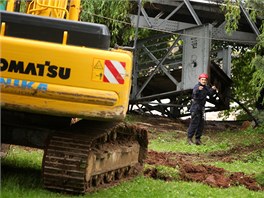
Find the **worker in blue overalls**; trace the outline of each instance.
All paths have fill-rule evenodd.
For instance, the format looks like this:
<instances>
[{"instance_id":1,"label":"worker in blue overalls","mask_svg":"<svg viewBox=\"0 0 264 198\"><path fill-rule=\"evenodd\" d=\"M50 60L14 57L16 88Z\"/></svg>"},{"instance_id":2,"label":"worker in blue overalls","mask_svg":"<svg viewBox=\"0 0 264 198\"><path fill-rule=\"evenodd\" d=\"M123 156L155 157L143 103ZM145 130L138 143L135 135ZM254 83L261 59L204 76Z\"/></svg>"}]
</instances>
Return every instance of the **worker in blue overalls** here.
<instances>
[{"instance_id":1,"label":"worker in blue overalls","mask_svg":"<svg viewBox=\"0 0 264 198\"><path fill-rule=\"evenodd\" d=\"M207 96L213 96L216 92L216 87L214 86L210 87L207 85L208 79L208 75L204 73L203 73L199 75L199 83L194 86L192 94L192 104L190 109L191 115L191 121L188 130L188 134L187 143L189 144L193 144L200 145L202 144L201 139L202 133L203 135L204 121L204 110ZM192 139L194 135L195 137L195 141L194 143Z\"/></svg>"}]
</instances>

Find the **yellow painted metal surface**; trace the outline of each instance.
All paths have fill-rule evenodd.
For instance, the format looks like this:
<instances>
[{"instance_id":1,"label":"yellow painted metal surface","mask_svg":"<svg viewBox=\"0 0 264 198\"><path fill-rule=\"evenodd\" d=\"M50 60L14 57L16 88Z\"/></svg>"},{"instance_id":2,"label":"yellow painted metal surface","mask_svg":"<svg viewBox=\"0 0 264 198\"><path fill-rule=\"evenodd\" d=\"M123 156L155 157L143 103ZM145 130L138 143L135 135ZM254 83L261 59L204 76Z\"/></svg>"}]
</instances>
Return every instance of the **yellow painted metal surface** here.
<instances>
[{"instance_id":1,"label":"yellow painted metal surface","mask_svg":"<svg viewBox=\"0 0 264 198\"><path fill-rule=\"evenodd\" d=\"M43 98L35 97L31 97L23 95L17 95L1 92L1 107L4 108L18 111L22 111L38 113L43 114L61 116L76 117L81 117L89 119L102 120L106 119L113 120L122 120L125 116L124 111L124 107L115 105L116 106L109 106L97 105L85 103L81 103L73 101L66 101L58 100Z\"/></svg>"},{"instance_id":2,"label":"yellow painted metal surface","mask_svg":"<svg viewBox=\"0 0 264 198\"><path fill-rule=\"evenodd\" d=\"M29 4L28 8L27 13L35 15L52 17L56 18L60 18L62 19L66 17L67 18L69 18L69 14L67 8L68 0L34 0Z\"/></svg>"},{"instance_id":3,"label":"yellow painted metal surface","mask_svg":"<svg viewBox=\"0 0 264 198\"><path fill-rule=\"evenodd\" d=\"M63 35L63 39L62 44L66 45L67 43L68 35L68 31L64 31Z\"/></svg>"},{"instance_id":4,"label":"yellow painted metal surface","mask_svg":"<svg viewBox=\"0 0 264 198\"><path fill-rule=\"evenodd\" d=\"M14 8L15 0L8 0L7 3L6 10L9 11L14 11Z\"/></svg>"},{"instance_id":5,"label":"yellow painted metal surface","mask_svg":"<svg viewBox=\"0 0 264 198\"><path fill-rule=\"evenodd\" d=\"M1 24L1 28L0 35L4 36L3 35L5 34L5 30L6 26L5 22L2 22Z\"/></svg>"},{"instance_id":6,"label":"yellow painted metal surface","mask_svg":"<svg viewBox=\"0 0 264 198\"><path fill-rule=\"evenodd\" d=\"M77 20L75 21L79 20L80 8L81 10L80 6L81 4L81 0L71 0L70 4L69 15L69 19L72 20Z\"/></svg>"},{"instance_id":7,"label":"yellow painted metal surface","mask_svg":"<svg viewBox=\"0 0 264 198\"><path fill-rule=\"evenodd\" d=\"M65 116L99 119L123 119L127 110L131 85L132 59L132 54L128 52L102 50L73 46L30 40L0 36L1 54L1 74L0 83L2 84L1 97L1 104L2 108L6 108L34 112ZM107 72L105 64L110 61L124 65L124 71L118 76L123 78L119 83L115 82L106 82L105 77Z\"/></svg>"},{"instance_id":8,"label":"yellow painted metal surface","mask_svg":"<svg viewBox=\"0 0 264 198\"><path fill-rule=\"evenodd\" d=\"M1 83L1 87L2 93L7 93L21 95L38 97L58 100L76 102L95 104L101 105L112 106L116 104L118 100L118 96L116 92L108 91L97 90L85 88L80 88L76 87L73 89L72 87L68 86L59 85L47 84L36 82L32 83L24 80L16 80L19 86L18 87L14 79L10 80L10 79L1 78L4 83Z\"/></svg>"}]
</instances>

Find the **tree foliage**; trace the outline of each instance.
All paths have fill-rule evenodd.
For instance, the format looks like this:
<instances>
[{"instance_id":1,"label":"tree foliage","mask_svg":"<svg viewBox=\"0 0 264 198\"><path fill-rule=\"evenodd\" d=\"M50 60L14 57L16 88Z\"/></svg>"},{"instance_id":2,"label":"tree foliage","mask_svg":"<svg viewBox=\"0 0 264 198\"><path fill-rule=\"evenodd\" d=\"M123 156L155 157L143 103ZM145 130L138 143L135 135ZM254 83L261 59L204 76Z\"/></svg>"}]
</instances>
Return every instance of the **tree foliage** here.
<instances>
[{"instance_id":1,"label":"tree foliage","mask_svg":"<svg viewBox=\"0 0 264 198\"><path fill-rule=\"evenodd\" d=\"M81 2L82 6L81 15L80 17L82 21L104 24L110 29L111 36L112 36L111 40L111 44L119 43L117 42L121 39L123 43L127 43L132 39L128 38L133 34L132 30L128 24L129 20L128 16L129 6L129 2L127 1L120 1L92 0L82 0ZM123 23L120 22L122 21Z\"/></svg>"},{"instance_id":2,"label":"tree foliage","mask_svg":"<svg viewBox=\"0 0 264 198\"><path fill-rule=\"evenodd\" d=\"M257 17L263 21L260 28L260 34L257 38L257 43L253 48L245 47L240 50L235 50L235 56L232 61L232 71L234 84L233 89L233 93L238 100L243 101L245 106L253 111L256 111L256 101L259 99L261 91L264 89L264 59L263 55L264 51L264 0L235 0L237 1L230 0L225 0L226 5L221 8L225 12L226 26L226 32L230 34L238 28L238 24L240 19L241 11L239 8L240 3L244 3L244 6L250 15L252 21L256 21ZM234 107L230 110L237 110L237 107ZM260 102L263 103L263 98Z\"/></svg>"},{"instance_id":3,"label":"tree foliage","mask_svg":"<svg viewBox=\"0 0 264 198\"><path fill-rule=\"evenodd\" d=\"M80 17L82 21L97 23L104 24L109 28L112 38L111 39L111 46L114 46L115 44L122 45L131 45L131 43L134 39L135 33L135 28L131 26L130 18L129 17L129 13L131 9L131 3L127 0L122 0L118 1L114 0L81 0L82 9ZM151 33L151 31L144 29L139 29L139 37L145 37Z\"/></svg>"},{"instance_id":4,"label":"tree foliage","mask_svg":"<svg viewBox=\"0 0 264 198\"><path fill-rule=\"evenodd\" d=\"M241 2L237 1L232 2L229 0L225 0L224 3L221 8L225 13L225 17L226 21L225 28L227 33L230 34L238 28L238 24L241 14L240 16L240 12L239 3Z\"/></svg>"}]
</instances>

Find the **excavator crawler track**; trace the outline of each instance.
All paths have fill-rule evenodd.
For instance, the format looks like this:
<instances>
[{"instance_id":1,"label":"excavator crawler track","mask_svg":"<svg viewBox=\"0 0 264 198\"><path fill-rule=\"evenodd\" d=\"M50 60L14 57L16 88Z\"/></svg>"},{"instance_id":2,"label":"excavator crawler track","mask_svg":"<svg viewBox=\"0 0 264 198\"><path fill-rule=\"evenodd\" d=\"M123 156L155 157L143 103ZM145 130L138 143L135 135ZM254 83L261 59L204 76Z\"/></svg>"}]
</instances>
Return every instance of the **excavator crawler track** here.
<instances>
[{"instance_id":1,"label":"excavator crawler track","mask_svg":"<svg viewBox=\"0 0 264 198\"><path fill-rule=\"evenodd\" d=\"M148 143L146 130L135 126L122 123L112 123L108 124L100 123L87 127L88 131L85 130L85 124L77 123L71 129L71 131L55 133L51 135L44 153L42 170L44 186L49 189L73 193L82 193L95 191L103 187L110 186L119 182L124 179L140 174L142 171L143 162L146 157Z\"/></svg>"}]
</instances>

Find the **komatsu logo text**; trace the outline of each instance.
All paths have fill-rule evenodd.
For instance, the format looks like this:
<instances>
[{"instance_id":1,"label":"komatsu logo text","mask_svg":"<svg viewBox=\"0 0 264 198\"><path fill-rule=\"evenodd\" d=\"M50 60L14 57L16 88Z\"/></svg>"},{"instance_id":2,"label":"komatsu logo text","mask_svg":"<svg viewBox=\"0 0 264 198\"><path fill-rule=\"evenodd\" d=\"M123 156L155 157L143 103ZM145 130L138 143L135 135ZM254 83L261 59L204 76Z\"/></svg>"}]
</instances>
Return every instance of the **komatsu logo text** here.
<instances>
[{"instance_id":1,"label":"komatsu logo text","mask_svg":"<svg viewBox=\"0 0 264 198\"><path fill-rule=\"evenodd\" d=\"M46 60L44 64L38 63L34 63L30 62L26 64L22 61L11 60L9 63L5 58L0 58L0 71L2 72L4 71L17 73L24 74L28 74L36 76L46 76L52 78L56 78L57 76L62 79L66 80L66 79L70 78L71 68L61 67L59 67L55 65L51 65L49 60L48 62Z\"/></svg>"}]
</instances>

